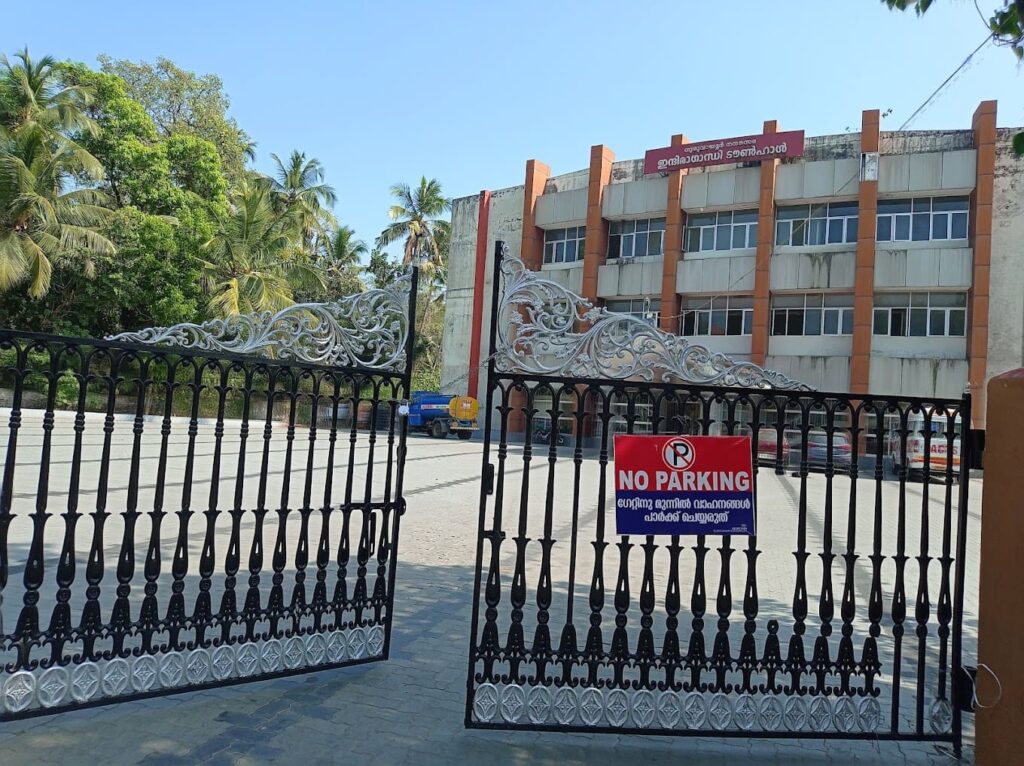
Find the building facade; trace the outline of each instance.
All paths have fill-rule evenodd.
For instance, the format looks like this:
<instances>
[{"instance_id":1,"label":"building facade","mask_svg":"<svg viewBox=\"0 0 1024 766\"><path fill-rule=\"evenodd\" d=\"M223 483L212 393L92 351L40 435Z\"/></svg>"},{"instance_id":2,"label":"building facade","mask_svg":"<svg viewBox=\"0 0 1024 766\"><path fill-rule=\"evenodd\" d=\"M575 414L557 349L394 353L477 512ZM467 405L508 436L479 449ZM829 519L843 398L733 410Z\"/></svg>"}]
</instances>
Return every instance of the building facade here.
<instances>
[{"instance_id":1,"label":"building facade","mask_svg":"<svg viewBox=\"0 0 1024 766\"><path fill-rule=\"evenodd\" d=\"M805 138L801 155L698 167L661 166L667 169L645 174L643 160L617 161L610 147L592 146L587 169L556 176L540 160L527 161L524 184L454 200L442 380L444 391L483 396L495 240L504 240L525 264L610 310L631 313L717 351L773 368L821 390L913 396L959 397L966 388L974 395L973 429L983 434L986 419L985 384L991 376L1024 365L1024 164L1011 150L1013 130L996 128L996 102L987 100L978 106L970 126L961 130L884 132L877 109L863 112L860 132ZM684 153L688 139L675 134L670 145ZM766 138L780 129L774 120L763 125Z\"/></svg>"}]
</instances>

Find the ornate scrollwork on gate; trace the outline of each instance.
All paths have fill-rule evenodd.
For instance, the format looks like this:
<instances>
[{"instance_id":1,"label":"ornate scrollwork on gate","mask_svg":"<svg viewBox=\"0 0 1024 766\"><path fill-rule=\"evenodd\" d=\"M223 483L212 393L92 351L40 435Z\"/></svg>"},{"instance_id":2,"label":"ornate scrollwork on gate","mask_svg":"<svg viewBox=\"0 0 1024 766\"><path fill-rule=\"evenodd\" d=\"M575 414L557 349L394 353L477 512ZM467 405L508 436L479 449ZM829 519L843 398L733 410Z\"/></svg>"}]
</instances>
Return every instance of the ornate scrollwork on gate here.
<instances>
[{"instance_id":1,"label":"ornate scrollwork on gate","mask_svg":"<svg viewBox=\"0 0 1024 766\"><path fill-rule=\"evenodd\" d=\"M799 390L811 390L809 386L750 362L739 361L673 334L660 331L641 318L600 308L563 286L525 267L522 261L508 254L506 246L501 265L502 289L498 310L496 364L499 371L581 378L629 379L710 385Z\"/></svg>"},{"instance_id":2,"label":"ornate scrollwork on gate","mask_svg":"<svg viewBox=\"0 0 1024 766\"><path fill-rule=\"evenodd\" d=\"M240 315L198 323L184 323L109 336L108 340L172 346L210 351L250 354L336 366L357 367L382 370L399 370L404 367L409 326L409 296L412 280L410 272L401 275L387 287L369 290L326 303L297 303L274 313L268 311L250 315Z\"/></svg>"}]
</instances>

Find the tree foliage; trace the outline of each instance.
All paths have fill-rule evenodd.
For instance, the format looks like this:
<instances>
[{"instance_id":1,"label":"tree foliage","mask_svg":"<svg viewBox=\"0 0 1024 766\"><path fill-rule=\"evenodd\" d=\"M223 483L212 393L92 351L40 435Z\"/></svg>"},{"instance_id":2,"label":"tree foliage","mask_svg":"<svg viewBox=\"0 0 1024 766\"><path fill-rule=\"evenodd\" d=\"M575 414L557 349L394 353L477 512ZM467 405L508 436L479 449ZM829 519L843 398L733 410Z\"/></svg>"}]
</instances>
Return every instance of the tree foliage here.
<instances>
[{"instance_id":1,"label":"tree foliage","mask_svg":"<svg viewBox=\"0 0 1024 766\"><path fill-rule=\"evenodd\" d=\"M1018 59L1024 59L1024 0L1004 0L1003 6L995 9L987 19L987 26L997 42L1010 48ZM881 0L891 9L903 11L913 8L917 15L924 15L934 4L935 0Z\"/></svg>"}]
</instances>

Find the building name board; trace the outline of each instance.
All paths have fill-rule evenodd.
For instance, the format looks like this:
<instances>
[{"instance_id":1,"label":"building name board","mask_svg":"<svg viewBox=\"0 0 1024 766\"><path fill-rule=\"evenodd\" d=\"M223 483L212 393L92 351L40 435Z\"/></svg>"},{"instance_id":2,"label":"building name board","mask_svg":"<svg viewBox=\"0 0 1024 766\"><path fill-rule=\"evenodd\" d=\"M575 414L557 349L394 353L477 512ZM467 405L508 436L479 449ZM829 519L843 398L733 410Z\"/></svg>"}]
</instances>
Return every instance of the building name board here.
<instances>
[{"instance_id":1,"label":"building name board","mask_svg":"<svg viewBox=\"0 0 1024 766\"><path fill-rule=\"evenodd\" d=\"M689 168L802 156L804 149L804 131L788 131L691 143L648 150L645 154L644 174L652 174Z\"/></svg>"}]
</instances>

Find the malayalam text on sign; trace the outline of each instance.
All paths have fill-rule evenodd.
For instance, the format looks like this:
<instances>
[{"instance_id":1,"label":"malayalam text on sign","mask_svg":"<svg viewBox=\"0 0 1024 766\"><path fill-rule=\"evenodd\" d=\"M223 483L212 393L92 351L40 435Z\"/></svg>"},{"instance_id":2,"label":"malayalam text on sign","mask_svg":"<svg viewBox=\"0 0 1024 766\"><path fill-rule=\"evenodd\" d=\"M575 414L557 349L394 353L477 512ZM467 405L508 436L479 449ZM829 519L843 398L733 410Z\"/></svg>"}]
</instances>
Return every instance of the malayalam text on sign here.
<instances>
[{"instance_id":1,"label":"malayalam text on sign","mask_svg":"<svg viewBox=\"0 0 1024 766\"><path fill-rule=\"evenodd\" d=\"M751 535L755 533L755 506L753 484L751 441L749 436L659 436L615 435L616 530L618 534L671 534L676 535L721 534Z\"/></svg>"}]
</instances>

